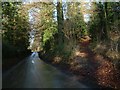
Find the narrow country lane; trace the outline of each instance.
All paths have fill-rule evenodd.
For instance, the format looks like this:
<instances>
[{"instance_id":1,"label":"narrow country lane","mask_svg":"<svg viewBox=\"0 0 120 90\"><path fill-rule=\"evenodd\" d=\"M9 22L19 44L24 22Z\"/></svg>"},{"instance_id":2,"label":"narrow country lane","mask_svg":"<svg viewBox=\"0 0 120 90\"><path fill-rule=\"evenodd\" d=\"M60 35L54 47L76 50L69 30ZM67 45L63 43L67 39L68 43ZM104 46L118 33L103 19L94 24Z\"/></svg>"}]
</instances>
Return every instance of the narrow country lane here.
<instances>
[{"instance_id":1,"label":"narrow country lane","mask_svg":"<svg viewBox=\"0 0 120 90\"><path fill-rule=\"evenodd\" d=\"M54 67L48 64L47 64L41 60L39 59L41 58L39 58L37 53L33 53L28 57L24 59L26 60L23 60L18 64L10 70L5 73L3 73L3 88L87 88L86 86L78 82L75 78L71 76L67 76L67 75L61 72Z\"/></svg>"}]
</instances>

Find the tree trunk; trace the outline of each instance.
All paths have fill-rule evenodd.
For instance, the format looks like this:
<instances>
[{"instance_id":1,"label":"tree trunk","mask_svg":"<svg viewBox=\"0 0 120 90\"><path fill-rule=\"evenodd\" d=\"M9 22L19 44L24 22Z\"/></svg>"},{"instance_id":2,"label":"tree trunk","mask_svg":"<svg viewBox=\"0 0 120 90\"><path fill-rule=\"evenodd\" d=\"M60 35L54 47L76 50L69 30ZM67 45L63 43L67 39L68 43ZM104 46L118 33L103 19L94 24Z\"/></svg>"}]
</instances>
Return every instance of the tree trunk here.
<instances>
[{"instance_id":1,"label":"tree trunk","mask_svg":"<svg viewBox=\"0 0 120 90\"><path fill-rule=\"evenodd\" d=\"M63 42L63 31L62 33L63 27L63 19L64 21L63 17L63 13L62 4L62 0L58 0L57 5L57 15L58 29L58 44L60 47Z\"/></svg>"},{"instance_id":2,"label":"tree trunk","mask_svg":"<svg viewBox=\"0 0 120 90\"><path fill-rule=\"evenodd\" d=\"M107 34L108 27L107 23L108 25L107 20L107 13L108 15L107 8L107 2L105 2L104 6L105 4L104 8L105 20L105 28L103 32L104 32L105 38L108 38L108 32Z\"/></svg>"}]
</instances>

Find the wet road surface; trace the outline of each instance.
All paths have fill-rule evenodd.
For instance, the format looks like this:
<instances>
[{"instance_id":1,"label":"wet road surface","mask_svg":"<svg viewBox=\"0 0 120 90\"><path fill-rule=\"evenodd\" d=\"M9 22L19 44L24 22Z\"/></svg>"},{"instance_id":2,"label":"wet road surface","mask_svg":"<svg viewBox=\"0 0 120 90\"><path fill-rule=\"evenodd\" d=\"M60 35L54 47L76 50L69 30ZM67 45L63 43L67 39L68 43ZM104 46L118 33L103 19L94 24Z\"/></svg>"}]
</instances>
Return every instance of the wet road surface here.
<instances>
[{"instance_id":1,"label":"wet road surface","mask_svg":"<svg viewBox=\"0 0 120 90\"><path fill-rule=\"evenodd\" d=\"M70 76L69 76L63 73L54 67L44 62L39 58L37 53L33 53L28 57L24 59L26 60L23 60L18 64L14 67L8 71L4 73L3 72L2 82L3 80L2 86L3 84L3 88L86 88L88 87L78 82L75 78L76 77Z\"/></svg>"}]
</instances>

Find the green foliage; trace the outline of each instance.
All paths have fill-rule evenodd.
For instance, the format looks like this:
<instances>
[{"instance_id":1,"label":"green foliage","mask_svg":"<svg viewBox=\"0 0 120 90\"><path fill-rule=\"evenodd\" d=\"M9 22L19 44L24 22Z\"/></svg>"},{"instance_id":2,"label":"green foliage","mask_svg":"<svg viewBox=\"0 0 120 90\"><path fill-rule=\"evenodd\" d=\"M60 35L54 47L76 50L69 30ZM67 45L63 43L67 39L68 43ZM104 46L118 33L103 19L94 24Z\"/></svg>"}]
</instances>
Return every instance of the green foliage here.
<instances>
[{"instance_id":1,"label":"green foliage","mask_svg":"<svg viewBox=\"0 0 120 90\"><path fill-rule=\"evenodd\" d=\"M59 56L67 59L71 54L73 49L76 44L76 41L79 40L80 36L83 36L88 34L87 28L83 18L83 16L79 9L80 3L73 3L74 6L75 4L75 7L71 6L73 5L68 3L66 3L68 9L66 15L68 19L67 20L63 20L64 18L63 12L63 8L62 3L57 3L57 6L53 6L45 4L46 5L42 4L42 8L43 8L40 13L40 15L44 15L44 14L47 16L43 16L41 19L42 27L38 27L41 28L40 31L41 32L43 33L42 40L42 44L43 50L48 56L50 55L55 56ZM57 16L55 17L53 18L54 14L53 16L54 9L56 9ZM54 19L55 18L58 20L56 22ZM70 42L72 42L71 44L70 46ZM68 50L66 49L67 47L68 49ZM66 43L67 42L69 43Z\"/></svg>"},{"instance_id":2,"label":"green foliage","mask_svg":"<svg viewBox=\"0 0 120 90\"><path fill-rule=\"evenodd\" d=\"M17 50L19 51L25 51L27 48L29 43L28 42L28 32L30 28L29 29L28 18L26 17L24 17L24 15L17 13L21 11L19 10L22 8L20 8L22 4L21 2L2 2L2 18L3 28L2 26L3 32L3 41L5 44L6 49L4 48L3 47L3 52L7 52L7 49L12 52L16 53L16 51ZM15 49L17 49L15 50L11 50L10 48ZM8 46L9 44L10 46L10 47ZM11 48L14 47L16 48ZM3 56L5 56L4 54Z\"/></svg>"},{"instance_id":3,"label":"green foliage","mask_svg":"<svg viewBox=\"0 0 120 90\"><path fill-rule=\"evenodd\" d=\"M46 42L52 38L54 38L53 35L57 32L57 28L55 27L51 27L49 28L44 31L43 40L43 44L44 46Z\"/></svg>"},{"instance_id":4,"label":"green foliage","mask_svg":"<svg viewBox=\"0 0 120 90\"><path fill-rule=\"evenodd\" d=\"M53 16L53 12L55 8L53 5L53 3L46 3L38 2L40 3L35 3L35 6L37 7L34 7L34 3L32 8L35 8L39 10L39 12L36 11L37 13L35 17L36 20L35 21L33 25L32 26L35 30L36 32L35 37L34 41L35 39L35 41L32 47L35 47L33 46L37 43L39 43L39 46L36 46L37 49L37 47L42 48L39 50L45 50L49 48L47 47L53 47L50 45L47 46L47 44L50 44L47 42L53 42L49 40L51 40L55 37L53 36L57 31L57 23L54 21ZM33 12L35 11L34 9Z\"/></svg>"},{"instance_id":5,"label":"green foliage","mask_svg":"<svg viewBox=\"0 0 120 90\"><path fill-rule=\"evenodd\" d=\"M118 27L118 22L116 23L114 22L119 21L119 18L118 18L120 15L119 10L115 10L119 7L120 3L116 2L112 3L114 2L95 3L95 2L93 3L95 8L93 9L93 13L91 18L91 22L89 22L89 31L93 40L97 40L99 42L101 40L103 40L108 39L108 35L109 31L114 30L116 30L112 28L114 27Z\"/></svg>"},{"instance_id":6,"label":"green foliage","mask_svg":"<svg viewBox=\"0 0 120 90\"><path fill-rule=\"evenodd\" d=\"M82 36L89 34L88 33L87 29L86 24L84 21L83 14L81 11L81 7L80 9L81 3L75 2L73 3L67 3L68 5L67 15L69 19L72 23L72 25L70 26L72 30L74 30L72 34L77 38L73 38L75 39L78 39Z\"/></svg>"}]
</instances>

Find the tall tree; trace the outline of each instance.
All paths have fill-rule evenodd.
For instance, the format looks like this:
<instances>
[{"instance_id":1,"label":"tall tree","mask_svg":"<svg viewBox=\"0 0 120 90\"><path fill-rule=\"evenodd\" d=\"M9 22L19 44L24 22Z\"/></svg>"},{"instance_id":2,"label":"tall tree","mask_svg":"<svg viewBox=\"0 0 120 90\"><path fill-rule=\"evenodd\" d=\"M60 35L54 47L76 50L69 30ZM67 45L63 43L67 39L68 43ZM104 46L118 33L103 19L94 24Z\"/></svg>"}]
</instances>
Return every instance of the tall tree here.
<instances>
[{"instance_id":1,"label":"tall tree","mask_svg":"<svg viewBox=\"0 0 120 90\"><path fill-rule=\"evenodd\" d=\"M14 54L21 53L19 52L26 51L29 44L28 41L28 33L29 29L28 18L26 14L24 16L21 11L25 11L23 10L21 10L22 4L21 2L2 2L2 21L3 29L2 27L3 31L3 52L7 52L8 51L4 51L8 48L8 49L13 49L10 51L14 51ZM13 48L9 48L10 46ZM11 54L13 53L8 53Z\"/></svg>"},{"instance_id":2,"label":"tall tree","mask_svg":"<svg viewBox=\"0 0 120 90\"><path fill-rule=\"evenodd\" d=\"M63 19L64 21L63 14L63 9L62 4L62 0L58 0L57 5L57 15L58 29L58 35L59 39L58 37L59 43L58 41L58 46L62 46L61 45L63 42L63 35L62 31L64 27L63 24Z\"/></svg>"},{"instance_id":3,"label":"tall tree","mask_svg":"<svg viewBox=\"0 0 120 90\"><path fill-rule=\"evenodd\" d=\"M107 38L107 30L106 29L107 23L106 19L107 21L107 16L105 16L106 14L105 9L103 3L99 2L100 3L94 2L92 3L93 7L92 5L92 11L91 16L92 14L91 19L90 23L89 21L90 25L90 30L89 31L93 39L93 40L97 40L99 43L99 41L104 39Z\"/></svg>"},{"instance_id":4,"label":"tall tree","mask_svg":"<svg viewBox=\"0 0 120 90\"><path fill-rule=\"evenodd\" d=\"M68 2L67 5L67 20L64 22L68 22L68 26L65 26L66 28L65 32L66 31L67 32L67 36L70 37L70 41L73 41L75 44L76 40L78 42L81 37L85 35L87 35L87 28L84 20L84 16L82 12L82 7L81 3L77 2Z\"/></svg>"},{"instance_id":5,"label":"tall tree","mask_svg":"<svg viewBox=\"0 0 120 90\"><path fill-rule=\"evenodd\" d=\"M30 6L30 10L29 10L31 14L31 15L33 18L31 21L31 26L32 28L35 32L34 41L32 47L30 49L34 50L32 51L39 51L43 50L45 51L49 51L53 45L50 45L54 43L52 42L54 37L54 35L57 31L57 22L53 19L57 18L54 16L54 11L56 7L54 6L53 2L38 2L40 3L36 2L38 3L32 3L28 6ZM38 47L38 50L37 49Z\"/></svg>"}]
</instances>

